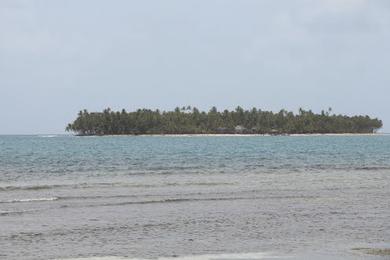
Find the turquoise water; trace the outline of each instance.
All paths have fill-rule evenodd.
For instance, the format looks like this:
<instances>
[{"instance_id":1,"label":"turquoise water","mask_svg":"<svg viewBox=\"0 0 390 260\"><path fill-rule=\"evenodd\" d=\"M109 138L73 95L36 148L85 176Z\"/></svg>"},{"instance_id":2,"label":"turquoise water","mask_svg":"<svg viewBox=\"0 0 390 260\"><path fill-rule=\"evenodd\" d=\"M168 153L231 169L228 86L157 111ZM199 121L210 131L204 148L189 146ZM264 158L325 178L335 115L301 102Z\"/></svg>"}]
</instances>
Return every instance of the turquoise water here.
<instances>
[{"instance_id":1,"label":"turquoise water","mask_svg":"<svg viewBox=\"0 0 390 260\"><path fill-rule=\"evenodd\" d=\"M329 258L368 257L351 250L355 247L387 247L390 240L390 208L388 201L390 194L390 136L286 136L204 137L130 137L16 136L0 136L0 259L45 259L102 256L152 257L237 253L274 252L292 257L308 253Z\"/></svg>"},{"instance_id":2,"label":"turquoise water","mask_svg":"<svg viewBox=\"0 0 390 260\"><path fill-rule=\"evenodd\" d=\"M390 136L349 136L345 137L335 136L304 137L300 136L292 137L144 137L90 137L48 136L2 136L0 140L1 183L3 187L10 183L15 182L46 181L51 180L55 181L84 178L90 180L102 178L143 174L172 174L176 173L185 174L207 174L215 172L237 174L244 172L253 172L264 173L275 171L316 171L340 169L349 170L371 170L390 169Z\"/></svg>"}]
</instances>

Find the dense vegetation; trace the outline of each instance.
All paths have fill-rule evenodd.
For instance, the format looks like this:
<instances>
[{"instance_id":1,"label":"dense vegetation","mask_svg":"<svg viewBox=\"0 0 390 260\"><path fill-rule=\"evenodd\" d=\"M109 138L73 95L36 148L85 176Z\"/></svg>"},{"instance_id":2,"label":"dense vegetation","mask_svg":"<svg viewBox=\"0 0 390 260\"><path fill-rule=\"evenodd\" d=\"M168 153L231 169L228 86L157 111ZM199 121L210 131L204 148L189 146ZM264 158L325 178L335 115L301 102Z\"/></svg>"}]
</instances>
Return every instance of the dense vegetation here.
<instances>
[{"instance_id":1,"label":"dense vegetation","mask_svg":"<svg viewBox=\"0 0 390 260\"><path fill-rule=\"evenodd\" d=\"M298 114L282 110L278 113L274 113L270 111L264 111L254 108L250 110L245 110L239 107L232 111L225 110L221 112L214 107L208 112L199 111L198 108L184 107L182 108L177 108L173 111L164 111L145 109L140 109L134 112L118 111L113 111L109 108L101 112L89 112L86 110L80 111L76 120L67 126L66 130L74 132L79 135L118 135L129 134L133 135L144 134L232 134L236 133L249 134L296 134L319 133L373 133L382 127L382 122L377 119L372 119L367 116L348 116L331 114L331 109L322 112L318 114L300 109Z\"/></svg>"}]
</instances>

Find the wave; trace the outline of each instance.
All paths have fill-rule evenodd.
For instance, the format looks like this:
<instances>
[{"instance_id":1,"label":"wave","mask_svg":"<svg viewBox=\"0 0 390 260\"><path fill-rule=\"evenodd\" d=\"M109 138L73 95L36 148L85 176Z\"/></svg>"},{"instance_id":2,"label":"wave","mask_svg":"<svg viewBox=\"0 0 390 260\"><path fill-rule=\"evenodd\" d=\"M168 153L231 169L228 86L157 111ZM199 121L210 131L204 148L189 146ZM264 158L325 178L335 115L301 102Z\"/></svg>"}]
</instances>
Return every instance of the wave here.
<instances>
[{"instance_id":1,"label":"wave","mask_svg":"<svg viewBox=\"0 0 390 260\"><path fill-rule=\"evenodd\" d=\"M390 170L390 167L388 166L363 166L361 167L355 167L354 170L369 171L377 171L386 170Z\"/></svg>"},{"instance_id":2,"label":"wave","mask_svg":"<svg viewBox=\"0 0 390 260\"><path fill-rule=\"evenodd\" d=\"M386 165L360 165L356 166L344 165L323 165L317 168L321 169L325 169L324 170L328 169L341 170L349 170L347 171L354 170L362 170L373 171L390 170L390 166Z\"/></svg>"},{"instance_id":3,"label":"wave","mask_svg":"<svg viewBox=\"0 0 390 260\"><path fill-rule=\"evenodd\" d=\"M71 185L61 185L55 184L53 185L37 185L13 186L6 186L0 187L0 191L5 191L22 190L42 190L58 188L70 186Z\"/></svg>"},{"instance_id":4,"label":"wave","mask_svg":"<svg viewBox=\"0 0 390 260\"><path fill-rule=\"evenodd\" d=\"M62 184L32 185L10 186L6 186L0 187L0 191L28 190L47 190L59 188L82 189L102 187L112 187L145 188L149 188L169 186L208 186L229 185L233 185L237 183L221 182L186 182L182 183L176 182L171 182L159 184L138 184L132 183L114 182L112 183L108 182L106 183L90 183L68 184Z\"/></svg>"},{"instance_id":5,"label":"wave","mask_svg":"<svg viewBox=\"0 0 390 260\"><path fill-rule=\"evenodd\" d=\"M6 216L21 215L27 213L31 213L39 211L40 210L34 209L30 209L32 210L28 210L12 211L0 211L0 216Z\"/></svg>"},{"instance_id":6,"label":"wave","mask_svg":"<svg viewBox=\"0 0 390 260\"><path fill-rule=\"evenodd\" d=\"M150 200L132 201L118 202L99 204L85 205L82 207L91 207L110 206L114 206L137 205L148 204L171 203L193 202L202 201L224 201L247 200L270 199L316 199L319 197L313 196L258 196L243 196L239 197L216 197L194 198L172 198L164 199Z\"/></svg>"},{"instance_id":7,"label":"wave","mask_svg":"<svg viewBox=\"0 0 390 260\"><path fill-rule=\"evenodd\" d=\"M318 164L316 165L311 165L303 167L296 167L292 166L290 167L283 165L279 166L265 167L264 169L265 171L269 170L274 171L283 170L287 170L290 172L300 172L321 171L377 171L390 170L390 166L370 166L338 165ZM253 168L254 171L258 168Z\"/></svg>"},{"instance_id":8,"label":"wave","mask_svg":"<svg viewBox=\"0 0 390 260\"><path fill-rule=\"evenodd\" d=\"M238 183L226 182L192 182L178 183L172 182L174 183L167 183L164 185L162 186L212 186L229 185L233 185Z\"/></svg>"},{"instance_id":9,"label":"wave","mask_svg":"<svg viewBox=\"0 0 390 260\"><path fill-rule=\"evenodd\" d=\"M223 193L215 193L213 197L193 197L185 198L181 197L177 198L173 197L164 199L135 200L131 201L114 202L102 203L74 204L70 203L65 204L61 203L52 208L40 209L25 210L15 211L0 211L0 216L19 215L33 213L44 210L49 210L63 208L88 208L105 207L116 206L139 205L153 204L174 203L196 202L207 201L213 201L217 202L226 201L249 200L279 199L319 199L315 196L307 196L303 195L293 196L255 196L251 195L247 196L214 196L217 195L223 195ZM39 198L27 199L13 200L0 202L1 203L12 203L46 201L72 200L93 198L121 198L136 197L136 195L118 195L114 196L97 196L65 197L59 197ZM156 196L154 195L143 195L139 197ZM211 194L205 194L208 195L213 195Z\"/></svg>"},{"instance_id":10,"label":"wave","mask_svg":"<svg viewBox=\"0 0 390 260\"><path fill-rule=\"evenodd\" d=\"M0 201L0 203L17 203L34 202L50 201L54 201L59 199L59 197L44 197L40 198L35 198L17 199L2 201Z\"/></svg>"},{"instance_id":11,"label":"wave","mask_svg":"<svg viewBox=\"0 0 390 260\"><path fill-rule=\"evenodd\" d=\"M286 256L278 256L273 253L269 252L259 252L255 253L237 253L215 254L199 255L195 255L179 256L175 255L168 257L159 257L154 259L159 260L208 260L212 259L217 260L225 260L256 259L268 259L273 258L277 259L286 258ZM105 256L103 257L96 257L74 258L67 258L55 259L58 260L127 260L148 260L141 258L134 258L115 256Z\"/></svg>"},{"instance_id":12,"label":"wave","mask_svg":"<svg viewBox=\"0 0 390 260\"><path fill-rule=\"evenodd\" d=\"M206 192L172 193L166 194L162 193L140 194L129 194L107 195L66 196L46 197L33 198L29 198L6 200L0 201L0 203L8 203L31 202L54 201L61 200L61 201L84 200L112 199L126 199L130 198L133 199L160 198L169 197L172 199L165 199L153 201L143 201L129 202L138 204L162 202L182 201L195 200L214 200L223 199L221 200L230 199L241 199L240 195L246 194L248 199L255 198L261 198L255 194L263 193L269 190L260 189L262 190L254 189L251 190L240 190L223 192ZM271 199L275 198L279 199L304 198L308 198L308 196L297 195L285 196L276 196L273 195L269 196L262 196L261 199ZM201 185L209 185L208 183L200 184ZM202 196L201 199L197 197ZM175 197L181 197L177 199Z\"/></svg>"}]
</instances>

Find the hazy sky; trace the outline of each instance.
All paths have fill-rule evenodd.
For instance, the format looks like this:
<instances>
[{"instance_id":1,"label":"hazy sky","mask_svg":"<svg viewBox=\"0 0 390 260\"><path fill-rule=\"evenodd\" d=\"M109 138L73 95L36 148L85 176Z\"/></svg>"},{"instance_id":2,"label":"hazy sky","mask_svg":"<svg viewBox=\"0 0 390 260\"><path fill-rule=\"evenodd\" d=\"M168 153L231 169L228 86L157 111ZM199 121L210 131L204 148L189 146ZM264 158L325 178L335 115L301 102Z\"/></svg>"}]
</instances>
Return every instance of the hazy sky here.
<instances>
[{"instance_id":1,"label":"hazy sky","mask_svg":"<svg viewBox=\"0 0 390 260\"><path fill-rule=\"evenodd\" d=\"M296 111L300 106L318 112L331 106L336 113L365 114L383 119L385 126L383 131L390 131L390 0L256 0L252 1L238 0L153 1L141 0L137 1L57 0L36 1L0 0L0 134L63 133L67 123L74 119L78 110L85 108L91 111L107 108L132 110L141 107L171 109L176 106L189 105L207 109L214 105L221 109L242 106L246 108L256 107L278 111L282 108Z\"/></svg>"}]
</instances>

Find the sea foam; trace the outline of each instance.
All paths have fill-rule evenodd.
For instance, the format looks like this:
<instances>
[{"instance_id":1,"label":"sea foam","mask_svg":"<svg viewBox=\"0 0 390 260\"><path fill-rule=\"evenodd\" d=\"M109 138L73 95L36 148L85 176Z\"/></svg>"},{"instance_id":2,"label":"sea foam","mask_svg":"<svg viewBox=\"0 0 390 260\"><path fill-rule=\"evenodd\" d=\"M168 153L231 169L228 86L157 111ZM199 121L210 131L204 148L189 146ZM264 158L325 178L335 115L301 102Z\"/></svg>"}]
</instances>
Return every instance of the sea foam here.
<instances>
[{"instance_id":1,"label":"sea foam","mask_svg":"<svg viewBox=\"0 0 390 260\"><path fill-rule=\"evenodd\" d=\"M0 203L17 203L28 202L32 202L49 201L54 201L60 199L57 197L43 197L41 198L31 198L17 199L2 201L0 201Z\"/></svg>"}]
</instances>

